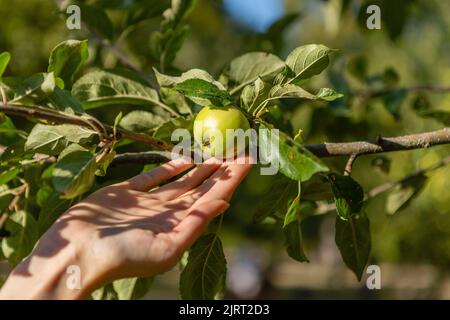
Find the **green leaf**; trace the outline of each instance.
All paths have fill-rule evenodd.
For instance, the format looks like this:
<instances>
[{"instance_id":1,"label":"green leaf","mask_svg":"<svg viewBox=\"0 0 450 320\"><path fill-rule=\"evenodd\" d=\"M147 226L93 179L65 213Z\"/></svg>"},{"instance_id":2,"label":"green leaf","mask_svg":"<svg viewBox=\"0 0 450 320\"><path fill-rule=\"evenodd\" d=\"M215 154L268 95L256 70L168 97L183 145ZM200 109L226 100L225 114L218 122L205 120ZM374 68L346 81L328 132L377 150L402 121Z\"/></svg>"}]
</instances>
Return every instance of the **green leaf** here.
<instances>
[{"instance_id":1,"label":"green leaf","mask_svg":"<svg viewBox=\"0 0 450 320\"><path fill-rule=\"evenodd\" d=\"M194 118L187 119L183 117L179 117L177 118L173 118L161 125L154 129L153 136L160 139L167 141L171 141L171 137L174 130L179 129L187 129L191 134L193 130L193 126Z\"/></svg>"},{"instance_id":2,"label":"green leaf","mask_svg":"<svg viewBox=\"0 0 450 320\"><path fill-rule=\"evenodd\" d=\"M308 180L316 173L328 171L328 168L313 154L282 132L269 127L265 124L261 124L260 129L266 129L259 132L260 152L261 157L266 161L272 163L279 163L281 173L294 180L303 182Z\"/></svg>"},{"instance_id":3,"label":"green leaf","mask_svg":"<svg viewBox=\"0 0 450 320\"><path fill-rule=\"evenodd\" d=\"M242 88L260 78L264 81L270 82L274 78L276 74L283 70L285 63L278 57L272 54L261 52L251 52L253 53L248 53L232 60L224 75L228 77L228 78L237 85L230 91L237 92Z\"/></svg>"},{"instance_id":4,"label":"green leaf","mask_svg":"<svg viewBox=\"0 0 450 320\"><path fill-rule=\"evenodd\" d=\"M283 228L284 228L288 225L293 222L295 222L299 219L300 201L300 195L297 195L290 203L289 207L285 215L283 224Z\"/></svg>"},{"instance_id":5,"label":"green leaf","mask_svg":"<svg viewBox=\"0 0 450 320\"><path fill-rule=\"evenodd\" d=\"M183 270L180 277L180 291L182 299L197 300L209 300L213 299L224 289L226 274L226 262L221 241L216 234L212 233L201 236L192 247L189 252L188 262L186 266Z\"/></svg>"},{"instance_id":6,"label":"green leaf","mask_svg":"<svg viewBox=\"0 0 450 320\"><path fill-rule=\"evenodd\" d=\"M409 92L405 89L398 89L400 90L395 90L388 93L382 96L382 101L385 107L394 117L398 118L399 116L400 107L407 96Z\"/></svg>"},{"instance_id":7,"label":"green leaf","mask_svg":"<svg viewBox=\"0 0 450 320\"><path fill-rule=\"evenodd\" d=\"M81 103L71 95L70 91L62 89L56 86L54 90L48 97L50 103L49 107L66 113L80 113L78 114L84 113Z\"/></svg>"},{"instance_id":8,"label":"green leaf","mask_svg":"<svg viewBox=\"0 0 450 320\"><path fill-rule=\"evenodd\" d=\"M384 156L377 156L370 161L371 165L375 167L385 174L388 174L390 170L391 164L391 160L388 158Z\"/></svg>"},{"instance_id":9,"label":"green leaf","mask_svg":"<svg viewBox=\"0 0 450 320\"><path fill-rule=\"evenodd\" d=\"M12 102L24 101L24 99L29 98L37 100L41 100L47 98L54 90L56 86L56 80L54 75L51 71L51 73L41 73L35 74L25 79L13 78L3 79L7 87L6 90L8 92L12 92L13 96L8 98ZM27 99L25 102L29 102Z\"/></svg>"},{"instance_id":10,"label":"green leaf","mask_svg":"<svg viewBox=\"0 0 450 320\"><path fill-rule=\"evenodd\" d=\"M333 89L329 88L321 88L317 94L316 93L316 97L322 100L328 101L330 102L340 98L344 96L343 94L337 92Z\"/></svg>"},{"instance_id":11,"label":"green leaf","mask_svg":"<svg viewBox=\"0 0 450 320\"><path fill-rule=\"evenodd\" d=\"M320 74L329 64L329 54L334 51L323 45L311 44L298 47L291 52L286 59L286 65L293 71L294 75L288 82L289 83L297 84L316 75Z\"/></svg>"},{"instance_id":12,"label":"green leaf","mask_svg":"<svg viewBox=\"0 0 450 320\"><path fill-rule=\"evenodd\" d=\"M27 135L24 131L17 129L14 124L9 117L5 116L5 117L4 121L0 123L0 144L4 146L10 146L15 144L23 139L26 139Z\"/></svg>"},{"instance_id":13,"label":"green leaf","mask_svg":"<svg viewBox=\"0 0 450 320\"><path fill-rule=\"evenodd\" d=\"M284 41L283 33L295 22L299 19L300 15L299 13L288 13L273 23L268 29L264 36L264 38L272 42L273 44L274 52L278 52L282 49Z\"/></svg>"},{"instance_id":14,"label":"green leaf","mask_svg":"<svg viewBox=\"0 0 450 320\"><path fill-rule=\"evenodd\" d=\"M88 44L87 40L83 41L73 40L67 40L57 45L53 50L50 56L48 70L48 72L54 72L55 77L61 78L64 82L65 86L70 88L72 84L74 76L82 65L88 58L89 54L88 49Z\"/></svg>"},{"instance_id":15,"label":"green leaf","mask_svg":"<svg viewBox=\"0 0 450 320\"><path fill-rule=\"evenodd\" d=\"M13 167L8 169L2 168L0 167L2 170L2 172L0 172L0 185L3 185L11 181L12 180L20 173L21 169L16 167Z\"/></svg>"},{"instance_id":16,"label":"green leaf","mask_svg":"<svg viewBox=\"0 0 450 320\"><path fill-rule=\"evenodd\" d=\"M2 240L1 246L3 254L11 264L16 265L31 252L38 239L37 224L32 215L24 211L18 211L14 213L6 220L4 228L11 234Z\"/></svg>"},{"instance_id":17,"label":"green leaf","mask_svg":"<svg viewBox=\"0 0 450 320\"><path fill-rule=\"evenodd\" d=\"M269 100L291 98L312 100L333 101L336 99L341 98L343 95L329 88L321 88L316 95L310 93L299 86L291 84L286 84L282 85L276 85L272 87L269 94L269 98L265 102Z\"/></svg>"},{"instance_id":18,"label":"green leaf","mask_svg":"<svg viewBox=\"0 0 450 320\"><path fill-rule=\"evenodd\" d=\"M145 2L137 2L127 6L124 5L120 8L127 10L128 13L126 25L129 26L139 23L141 21L159 16L170 6L170 0L148 0ZM112 0L103 0L108 3ZM126 1L128 5L131 2Z\"/></svg>"},{"instance_id":19,"label":"green leaf","mask_svg":"<svg viewBox=\"0 0 450 320\"><path fill-rule=\"evenodd\" d=\"M229 105L232 101L231 97L227 91L221 90L216 86L212 83L201 79L190 79L183 82L176 84L175 89L182 92L185 95L190 98L196 103L200 105L206 105L225 106Z\"/></svg>"},{"instance_id":20,"label":"green leaf","mask_svg":"<svg viewBox=\"0 0 450 320\"><path fill-rule=\"evenodd\" d=\"M413 110L415 110L418 114L420 117L422 112L426 112L430 110L431 103L429 98L427 94L422 93L418 93L414 98L411 103ZM442 110L442 111L446 112L443 110Z\"/></svg>"},{"instance_id":21,"label":"green leaf","mask_svg":"<svg viewBox=\"0 0 450 320\"><path fill-rule=\"evenodd\" d=\"M368 71L368 63L366 57L361 55L359 55L350 59L347 65L347 68L350 74L360 81L365 83L367 75Z\"/></svg>"},{"instance_id":22,"label":"green leaf","mask_svg":"<svg viewBox=\"0 0 450 320\"><path fill-rule=\"evenodd\" d=\"M80 8L82 13L82 20L89 30L91 32L106 39L111 40L114 36L114 27L110 19L106 13L101 7L84 4L77 2L77 4Z\"/></svg>"},{"instance_id":23,"label":"green leaf","mask_svg":"<svg viewBox=\"0 0 450 320\"><path fill-rule=\"evenodd\" d=\"M1 81L4 72L10 61L11 57L10 53L6 52L4 52L0 54L0 79Z\"/></svg>"},{"instance_id":24,"label":"green leaf","mask_svg":"<svg viewBox=\"0 0 450 320\"><path fill-rule=\"evenodd\" d=\"M154 129L158 126L168 121L168 119L163 117L146 111L137 110L131 112L124 116L121 121L120 125L124 128L131 131L143 133L147 133Z\"/></svg>"},{"instance_id":25,"label":"green leaf","mask_svg":"<svg viewBox=\"0 0 450 320\"><path fill-rule=\"evenodd\" d=\"M8 185L2 184L4 185L0 185L0 211L4 212L10 205L11 202L14 198L10 191L11 191ZM1 251L1 239L0 242L0 260L2 256ZM2 230L1 228L0 231Z\"/></svg>"},{"instance_id":26,"label":"green leaf","mask_svg":"<svg viewBox=\"0 0 450 320\"><path fill-rule=\"evenodd\" d=\"M37 124L30 133L25 144L25 151L32 151L37 153L41 153L49 155L57 155L70 144L73 143L84 144L90 142L96 134L94 131L74 125L67 125L69 124L51 126L49 125Z\"/></svg>"},{"instance_id":27,"label":"green leaf","mask_svg":"<svg viewBox=\"0 0 450 320\"><path fill-rule=\"evenodd\" d=\"M55 191L55 189L50 186L46 184L38 190L37 197L37 202L41 209L40 209L37 223L39 235L44 234L54 223L60 216L63 213L70 207L71 203L69 200L60 198L59 193Z\"/></svg>"},{"instance_id":28,"label":"green leaf","mask_svg":"<svg viewBox=\"0 0 450 320\"><path fill-rule=\"evenodd\" d=\"M331 185L332 189L335 199L336 209L339 217L345 220L350 219L353 215L357 214L361 211L363 203L364 197L364 192L362 188L354 179L349 176L343 176L335 174L329 174L328 179Z\"/></svg>"},{"instance_id":29,"label":"green leaf","mask_svg":"<svg viewBox=\"0 0 450 320\"><path fill-rule=\"evenodd\" d=\"M19 163L24 160L28 160L32 159L33 155L33 154L25 152L24 149L24 145L25 141L21 140L20 140L15 143L7 147L0 155L0 164L5 165L21 164Z\"/></svg>"},{"instance_id":30,"label":"green leaf","mask_svg":"<svg viewBox=\"0 0 450 320\"><path fill-rule=\"evenodd\" d=\"M113 288L117 295L117 299L122 300L134 300L141 299L147 293L151 286L153 282L154 277L150 277L146 278L130 278L117 280L113 282Z\"/></svg>"},{"instance_id":31,"label":"green leaf","mask_svg":"<svg viewBox=\"0 0 450 320\"><path fill-rule=\"evenodd\" d=\"M161 99L165 104L173 109L177 110L180 114L188 114L192 116L194 114L193 113L192 109L184 95L174 89L161 87L163 88L160 88L160 93Z\"/></svg>"},{"instance_id":32,"label":"green leaf","mask_svg":"<svg viewBox=\"0 0 450 320\"><path fill-rule=\"evenodd\" d=\"M95 173L95 175L100 176L106 176L107 172L107 170L114 159L114 158L116 154L115 150L111 149L108 149L98 156L96 161L97 169Z\"/></svg>"},{"instance_id":33,"label":"green leaf","mask_svg":"<svg viewBox=\"0 0 450 320\"><path fill-rule=\"evenodd\" d=\"M303 246L302 234L301 229L301 225L299 220L294 220L287 225L283 227L283 232L286 250L289 256L294 259L300 262L309 262L309 261L304 251Z\"/></svg>"},{"instance_id":34,"label":"green leaf","mask_svg":"<svg viewBox=\"0 0 450 320\"><path fill-rule=\"evenodd\" d=\"M421 109L418 113L418 115L425 118L429 118L434 119L439 122L446 126L450 126L450 111L444 110L427 110L421 111Z\"/></svg>"},{"instance_id":35,"label":"green leaf","mask_svg":"<svg viewBox=\"0 0 450 320\"><path fill-rule=\"evenodd\" d=\"M192 79L200 79L211 83L221 90L225 90L225 87L221 83L217 81L207 72L203 70L199 69L191 69L181 74L181 76L170 76L159 72L157 69L153 68L158 84L162 87L174 87L178 84L186 81Z\"/></svg>"},{"instance_id":36,"label":"green leaf","mask_svg":"<svg viewBox=\"0 0 450 320\"><path fill-rule=\"evenodd\" d=\"M107 71L98 70L89 73L79 79L74 85L71 94L81 102L85 110L118 104L125 105L161 105L157 92L146 84L142 79L130 72L114 70Z\"/></svg>"},{"instance_id":37,"label":"green leaf","mask_svg":"<svg viewBox=\"0 0 450 320\"><path fill-rule=\"evenodd\" d=\"M95 155L92 154L86 151L75 151L64 155L63 157L58 160L53 172L53 185L56 191L62 193L65 199L72 199L90 190L94 182L95 174L97 168Z\"/></svg>"},{"instance_id":38,"label":"green leaf","mask_svg":"<svg viewBox=\"0 0 450 320\"><path fill-rule=\"evenodd\" d=\"M188 27L182 23L185 19L192 11L197 1L195 0L172 0L170 8L163 12L163 20L161 24L161 30L151 33L150 38L150 52L155 59L159 60L162 70L172 65L172 63L181 47L187 37L189 29Z\"/></svg>"},{"instance_id":39,"label":"green leaf","mask_svg":"<svg viewBox=\"0 0 450 320\"><path fill-rule=\"evenodd\" d=\"M121 112L119 112L115 118L113 128L116 129L117 129L117 128L120 124L123 118L123 113Z\"/></svg>"},{"instance_id":40,"label":"green leaf","mask_svg":"<svg viewBox=\"0 0 450 320\"><path fill-rule=\"evenodd\" d=\"M71 144L66 148L59 154L58 159L59 160L63 159L66 155L71 154L69 153L80 151L88 152L90 151L86 148L78 144L74 143L72 144Z\"/></svg>"},{"instance_id":41,"label":"green leaf","mask_svg":"<svg viewBox=\"0 0 450 320\"><path fill-rule=\"evenodd\" d=\"M271 99L292 98L305 99L316 100L317 98L316 96L308 92L302 88L296 85L290 84L286 84L284 85L277 85L273 86L271 90L269 95Z\"/></svg>"},{"instance_id":42,"label":"green leaf","mask_svg":"<svg viewBox=\"0 0 450 320\"><path fill-rule=\"evenodd\" d=\"M330 199L333 195L331 187L329 183L316 179L312 179L306 183L302 187L302 197L304 200L315 201L326 200Z\"/></svg>"},{"instance_id":43,"label":"green leaf","mask_svg":"<svg viewBox=\"0 0 450 320\"><path fill-rule=\"evenodd\" d=\"M198 0L172 0L172 4L170 9L169 9L164 12L164 20L162 24L165 29L172 28L176 28L183 19L190 15L194 8Z\"/></svg>"},{"instance_id":44,"label":"green leaf","mask_svg":"<svg viewBox=\"0 0 450 320\"><path fill-rule=\"evenodd\" d=\"M336 226L335 241L340 251L342 257L345 263L355 274L360 282L364 270L367 263L371 248L370 225L369 220L365 214L362 214L350 217L348 220L343 220L336 216Z\"/></svg>"},{"instance_id":45,"label":"green leaf","mask_svg":"<svg viewBox=\"0 0 450 320\"><path fill-rule=\"evenodd\" d=\"M408 206L409 204L414 198L423 188L428 178L424 175L419 175L405 181L397 186L391 191L387 197L386 204L386 210L388 214L393 214L402 209Z\"/></svg>"},{"instance_id":46,"label":"green leaf","mask_svg":"<svg viewBox=\"0 0 450 320\"><path fill-rule=\"evenodd\" d=\"M255 83L245 86L243 90L240 97L241 105L242 108L248 111L252 111L264 101L268 98L270 87L270 85L266 83L259 78L254 82Z\"/></svg>"},{"instance_id":47,"label":"green leaf","mask_svg":"<svg viewBox=\"0 0 450 320\"><path fill-rule=\"evenodd\" d=\"M93 292L92 292L91 296L93 300L118 300L118 297L116 291L114 290L113 283L108 283L102 287L97 289Z\"/></svg>"},{"instance_id":48,"label":"green leaf","mask_svg":"<svg viewBox=\"0 0 450 320\"><path fill-rule=\"evenodd\" d=\"M178 52L181 48L188 35L189 31L189 26L182 26L174 29L169 29L164 33L156 31L151 34L150 41L150 50L154 58L160 60L160 65L163 70L171 66Z\"/></svg>"},{"instance_id":49,"label":"green leaf","mask_svg":"<svg viewBox=\"0 0 450 320\"><path fill-rule=\"evenodd\" d=\"M277 175L273 182L271 184L269 191L261 199L256 208L253 219L254 223L261 223L265 218L269 216L282 217L287 212L288 208L289 200L296 196L297 192L297 188L298 182L292 180L288 178L283 175Z\"/></svg>"}]
</instances>

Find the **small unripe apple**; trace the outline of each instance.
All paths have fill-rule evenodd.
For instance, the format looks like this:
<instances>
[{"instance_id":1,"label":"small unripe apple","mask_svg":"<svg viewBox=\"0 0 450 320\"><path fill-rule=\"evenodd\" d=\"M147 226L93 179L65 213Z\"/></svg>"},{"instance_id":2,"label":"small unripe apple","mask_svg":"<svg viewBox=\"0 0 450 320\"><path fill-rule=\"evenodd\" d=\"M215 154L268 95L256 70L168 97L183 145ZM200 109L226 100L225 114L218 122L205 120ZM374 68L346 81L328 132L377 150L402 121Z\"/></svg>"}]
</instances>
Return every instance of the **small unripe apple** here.
<instances>
[{"instance_id":1,"label":"small unripe apple","mask_svg":"<svg viewBox=\"0 0 450 320\"><path fill-rule=\"evenodd\" d=\"M205 106L198 114L195 119L193 128L194 138L200 146L202 151L209 156L226 158L240 153L245 149L245 145L236 145L234 136L230 136L230 133L234 132L238 129L242 129L241 133L247 131L250 127L248 120L240 110L232 106L223 107L209 106Z\"/></svg>"}]
</instances>

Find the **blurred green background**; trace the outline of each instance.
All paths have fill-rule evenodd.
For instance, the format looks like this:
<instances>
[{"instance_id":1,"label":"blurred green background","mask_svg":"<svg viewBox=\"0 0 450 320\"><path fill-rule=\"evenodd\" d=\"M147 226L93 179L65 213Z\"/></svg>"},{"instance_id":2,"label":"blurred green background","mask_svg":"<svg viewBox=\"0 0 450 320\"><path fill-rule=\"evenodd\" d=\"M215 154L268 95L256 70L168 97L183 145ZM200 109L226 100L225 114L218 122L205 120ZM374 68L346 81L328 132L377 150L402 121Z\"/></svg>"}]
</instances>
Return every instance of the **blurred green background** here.
<instances>
[{"instance_id":1,"label":"blurred green background","mask_svg":"<svg viewBox=\"0 0 450 320\"><path fill-rule=\"evenodd\" d=\"M292 135L302 129L305 143L339 142L370 139L379 135L390 136L435 130L444 126L438 120L419 117L414 106L424 100L431 109L450 110L450 93L403 91L400 96L372 99L359 99L351 94L360 89L377 90L386 86L409 88L419 85L450 85L450 1L428 0L377 0L369 1L347 0L222 0L200 0L188 21L191 28L190 35L175 60L173 73L193 68L205 69L216 77L232 58L250 51L264 51L273 52L283 57L298 45L318 42L341 50L332 57L331 67L311 82L310 87L330 86L345 93L347 98L333 104L287 103L278 119ZM432 172L420 192L406 207L389 216L386 209L389 191L367 202L365 209L371 221L373 246L370 263L382 266L382 290L367 290L364 279L360 284L345 267L334 244L334 213L308 218L303 225L309 264L297 263L285 255L279 226L252 224L252 215L255 207L268 191L273 177L260 177L258 168L254 169L235 195L232 205L226 215L223 235L229 270L227 298L450 298L450 166ZM82 39L90 36L83 31L68 30L55 2L48 0L28 0L14 1L0 0L1 29L0 34L0 52L9 51L13 57L6 75L24 76L46 70L49 53L58 42L71 38ZM413 171L430 166L449 154L448 145L430 149L385 154L381 160L391 165L384 171L373 165L374 156L360 157L354 166L353 177L367 190L383 183L401 178ZM160 18L144 20L121 36L125 12L112 8L107 11L113 22L117 47L132 63L145 73L150 73L155 64L149 50L149 32L158 28ZM157 277L147 298L178 298L177 286L178 270ZM121 64L111 52L90 39L90 66L113 67ZM381 9L381 30L368 30L366 26L368 4L378 4ZM108 178L122 179L140 171L142 166L113 167ZM95 114L111 123L121 108L112 108L110 112ZM334 159L326 161L335 170L342 172L346 159ZM112 7L121 1L110 1ZM89 2L107 3L99 0Z\"/></svg>"}]
</instances>

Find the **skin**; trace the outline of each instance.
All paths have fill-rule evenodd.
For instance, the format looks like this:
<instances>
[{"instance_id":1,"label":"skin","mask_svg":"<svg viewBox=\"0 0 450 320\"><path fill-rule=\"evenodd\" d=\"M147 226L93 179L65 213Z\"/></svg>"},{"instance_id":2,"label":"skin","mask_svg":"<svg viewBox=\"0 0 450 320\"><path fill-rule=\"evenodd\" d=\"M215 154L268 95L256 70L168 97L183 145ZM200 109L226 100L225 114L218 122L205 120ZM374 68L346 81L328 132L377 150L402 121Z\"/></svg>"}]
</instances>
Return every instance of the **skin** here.
<instances>
[{"instance_id":1,"label":"skin","mask_svg":"<svg viewBox=\"0 0 450 320\"><path fill-rule=\"evenodd\" d=\"M131 179L99 190L65 212L51 228L46 232L33 252L13 270L0 292L0 299L84 299L94 290L103 284L117 279L140 276L152 276L170 270L177 263L183 252L189 248L202 233L209 222L228 208L232 194L247 174L251 166L248 158L244 164L236 164L237 160L221 164L212 159L196 167L177 180L158 187L161 183L192 168L193 164L189 161L179 159L169 162L147 173L141 174ZM69 278L68 267L74 265L80 268L81 288L71 290L67 284Z\"/></svg>"}]
</instances>

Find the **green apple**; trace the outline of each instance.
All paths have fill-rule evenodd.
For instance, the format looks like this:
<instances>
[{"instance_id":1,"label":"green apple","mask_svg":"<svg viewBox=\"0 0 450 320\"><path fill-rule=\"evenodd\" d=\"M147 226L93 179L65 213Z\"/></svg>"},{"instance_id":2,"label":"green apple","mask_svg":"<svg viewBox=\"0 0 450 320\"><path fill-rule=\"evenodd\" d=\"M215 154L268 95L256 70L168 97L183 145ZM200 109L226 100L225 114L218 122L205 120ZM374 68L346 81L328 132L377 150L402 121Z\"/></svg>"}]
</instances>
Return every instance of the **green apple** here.
<instances>
[{"instance_id":1,"label":"green apple","mask_svg":"<svg viewBox=\"0 0 450 320\"><path fill-rule=\"evenodd\" d=\"M236 155L245 149L245 145L237 145L236 140L231 134L237 131L234 131L241 128L244 132L251 128L245 115L238 109L232 106L225 107L205 106L198 114L195 119L193 128L194 138L200 146L202 151L209 156L216 157L220 157L224 158Z\"/></svg>"}]
</instances>

